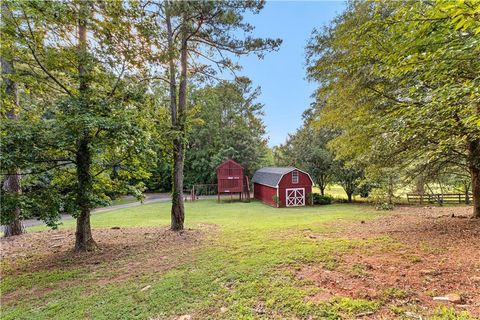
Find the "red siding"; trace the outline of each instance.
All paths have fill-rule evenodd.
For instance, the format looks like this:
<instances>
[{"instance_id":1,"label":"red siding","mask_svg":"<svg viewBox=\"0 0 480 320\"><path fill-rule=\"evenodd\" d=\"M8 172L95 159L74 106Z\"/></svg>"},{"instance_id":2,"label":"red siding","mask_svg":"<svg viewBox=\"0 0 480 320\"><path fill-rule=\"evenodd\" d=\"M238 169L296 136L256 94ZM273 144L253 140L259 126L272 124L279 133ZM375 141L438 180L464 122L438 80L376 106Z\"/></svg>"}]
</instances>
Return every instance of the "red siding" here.
<instances>
[{"instance_id":1,"label":"red siding","mask_svg":"<svg viewBox=\"0 0 480 320\"><path fill-rule=\"evenodd\" d=\"M278 194L280 202L280 207L286 207L286 189L293 188L304 188L305 192L305 205L308 205L308 194L312 192L312 182L309 177L308 174L298 171L298 183L292 183L292 172L285 174L282 178L279 183ZM273 187L268 186L255 183L254 186L254 198L258 199L267 204L274 206L276 206L275 202L272 198L277 195L277 189Z\"/></svg>"},{"instance_id":2,"label":"red siding","mask_svg":"<svg viewBox=\"0 0 480 320\"><path fill-rule=\"evenodd\" d=\"M279 187L282 188L300 188L308 186L312 187L312 183L308 175L302 172L298 171L298 183L294 184L293 182L292 184L292 172L285 174L282 178L279 183Z\"/></svg>"},{"instance_id":3,"label":"red siding","mask_svg":"<svg viewBox=\"0 0 480 320\"><path fill-rule=\"evenodd\" d=\"M286 201L286 189L291 188L305 188L305 205L308 205L308 194L312 192L312 183L308 175L298 170L298 183L292 183L292 172L289 173L283 176L279 183L279 198L281 202L281 207L285 207Z\"/></svg>"},{"instance_id":4,"label":"red siding","mask_svg":"<svg viewBox=\"0 0 480 320\"><path fill-rule=\"evenodd\" d=\"M284 207L287 202L287 198L286 189L295 188L305 188L305 205L308 205L308 194L312 192L312 182L306 173L298 171L298 183L292 183L292 172L285 174L278 184L278 196L280 199L281 207Z\"/></svg>"},{"instance_id":5,"label":"red siding","mask_svg":"<svg viewBox=\"0 0 480 320\"><path fill-rule=\"evenodd\" d=\"M227 160L216 168L217 173L218 193L236 193L243 192L244 179L243 168L241 165L232 160Z\"/></svg>"},{"instance_id":6,"label":"red siding","mask_svg":"<svg viewBox=\"0 0 480 320\"><path fill-rule=\"evenodd\" d=\"M281 206L279 207L286 207L286 189L293 188L304 188L305 190L305 205L309 205L308 200L308 194L312 192L312 186L305 186L291 185L293 186L289 186L286 188L279 188L279 198L281 202Z\"/></svg>"},{"instance_id":7,"label":"red siding","mask_svg":"<svg viewBox=\"0 0 480 320\"><path fill-rule=\"evenodd\" d=\"M268 186L255 183L254 184L254 198L259 200L267 204L274 206L276 206L274 199L274 196L276 196L276 188L275 188Z\"/></svg>"}]
</instances>

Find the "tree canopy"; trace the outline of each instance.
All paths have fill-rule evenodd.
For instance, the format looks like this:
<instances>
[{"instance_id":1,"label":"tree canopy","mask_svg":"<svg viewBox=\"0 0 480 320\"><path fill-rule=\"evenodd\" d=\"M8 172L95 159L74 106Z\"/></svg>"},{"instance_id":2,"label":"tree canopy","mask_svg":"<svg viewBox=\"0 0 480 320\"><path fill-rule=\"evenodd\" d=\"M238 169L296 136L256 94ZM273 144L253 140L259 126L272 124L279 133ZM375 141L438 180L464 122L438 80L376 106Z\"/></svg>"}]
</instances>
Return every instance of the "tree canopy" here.
<instances>
[{"instance_id":1,"label":"tree canopy","mask_svg":"<svg viewBox=\"0 0 480 320\"><path fill-rule=\"evenodd\" d=\"M19 105L10 104L7 96L1 106L7 113L10 108L18 108L16 121L8 117L2 119L2 173L22 172L25 192L19 197L6 190L2 197L13 207L35 205L33 209L53 225L60 212L67 211L77 218L76 249L81 250L90 250L96 247L91 235L89 217L91 209L106 202L108 193L130 190L132 178L145 176L143 156L148 155L149 125L145 117L151 104L145 94L147 90L145 83L141 82L143 71L137 53L140 47L135 34L136 13L128 8L127 3L115 2L102 3L82 1L48 2L13 2L6 2L3 7L10 15L1 38L10 45L2 45L1 57L16 60L16 72L10 78L19 84ZM2 211L2 222L10 219L12 210Z\"/></svg>"},{"instance_id":2,"label":"tree canopy","mask_svg":"<svg viewBox=\"0 0 480 320\"><path fill-rule=\"evenodd\" d=\"M335 125L342 133L330 144L340 158L352 159L372 168L395 167L414 178L420 171L433 166L464 168L470 172L474 197L474 216L480 216L480 95L479 88L480 54L478 2L470 1L455 2L441 1L433 3L420 1L354 1L349 3L347 10L330 25L313 33L307 48L308 76L319 83L317 98L321 124Z\"/></svg>"}]
</instances>

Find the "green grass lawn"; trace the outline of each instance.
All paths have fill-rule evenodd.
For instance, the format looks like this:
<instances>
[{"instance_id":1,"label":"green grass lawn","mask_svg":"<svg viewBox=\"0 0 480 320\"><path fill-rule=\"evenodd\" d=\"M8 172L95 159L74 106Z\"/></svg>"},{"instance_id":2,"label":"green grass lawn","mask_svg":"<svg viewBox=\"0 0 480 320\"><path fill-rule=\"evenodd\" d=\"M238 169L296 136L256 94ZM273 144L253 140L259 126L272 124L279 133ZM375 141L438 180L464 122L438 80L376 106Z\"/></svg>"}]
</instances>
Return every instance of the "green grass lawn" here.
<instances>
[{"instance_id":1,"label":"green grass lawn","mask_svg":"<svg viewBox=\"0 0 480 320\"><path fill-rule=\"evenodd\" d=\"M2 305L2 319L172 319L189 313L195 319L306 319L310 317L317 319L329 319L352 318L359 314L375 311L381 305L381 301L334 297L326 302L314 302L306 298L321 292L321 288L295 276L295 270L310 264L321 264L328 270L334 270L349 251L367 249L372 245L392 246L392 240L388 238L355 239L328 237L342 221L366 220L377 217L379 213L366 206L344 205L280 209L272 208L257 202L218 204L214 201L205 200L186 204L186 228L198 228L202 224L213 224L217 226L207 237L204 244L192 252L193 258L181 260L175 267L165 272L148 274L138 278L129 278L106 285L94 280L99 276L86 269L76 268L25 273L19 276L4 276L1 283L2 295L17 291L19 298L14 302ZM93 228L155 226L168 226L170 203L156 203L92 215ZM324 236L314 240L305 236L305 231ZM65 222L61 228L74 228L74 220ZM45 227L35 227L31 231L42 231ZM36 295L46 288L51 288L44 294ZM112 270L105 266L100 273ZM149 290L141 291L145 286L150 286Z\"/></svg>"},{"instance_id":2,"label":"green grass lawn","mask_svg":"<svg viewBox=\"0 0 480 320\"><path fill-rule=\"evenodd\" d=\"M119 197L121 198L114 199L111 204L112 206L126 204L137 202L139 201L135 198Z\"/></svg>"},{"instance_id":3,"label":"green grass lawn","mask_svg":"<svg viewBox=\"0 0 480 320\"><path fill-rule=\"evenodd\" d=\"M329 184L325 189L325 194L331 196L336 199L347 199L347 195L344 190L340 185L333 184ZM317 187L313 187L312 192L319 193L320 193L320 189ZM354 195L353 198L355 200L361 200L364 199L358 196L358 195Z\"/></svg>"}]
</instances>

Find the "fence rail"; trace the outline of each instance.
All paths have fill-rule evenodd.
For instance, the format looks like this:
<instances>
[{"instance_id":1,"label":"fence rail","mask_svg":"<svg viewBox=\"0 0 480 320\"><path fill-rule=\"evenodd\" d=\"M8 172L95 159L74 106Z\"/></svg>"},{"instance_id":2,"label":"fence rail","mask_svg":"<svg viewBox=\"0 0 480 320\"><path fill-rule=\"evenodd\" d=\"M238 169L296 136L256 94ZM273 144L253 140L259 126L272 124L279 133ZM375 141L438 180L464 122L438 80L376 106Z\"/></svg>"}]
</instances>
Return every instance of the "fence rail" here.
<instances>
[{"instance_id":1,"label":"fence rail","mask_svg":"<svg viewBox=\"0 0 480 320\"><path fill-rule=\"evenodd\" d=\"M458 204L464 203L469 204L472 197L472 193L451 193L425 194L411 193L407 193L407 197L408 203L439 203L437 204L460 203Z\"/></svg>"}]
</instances>

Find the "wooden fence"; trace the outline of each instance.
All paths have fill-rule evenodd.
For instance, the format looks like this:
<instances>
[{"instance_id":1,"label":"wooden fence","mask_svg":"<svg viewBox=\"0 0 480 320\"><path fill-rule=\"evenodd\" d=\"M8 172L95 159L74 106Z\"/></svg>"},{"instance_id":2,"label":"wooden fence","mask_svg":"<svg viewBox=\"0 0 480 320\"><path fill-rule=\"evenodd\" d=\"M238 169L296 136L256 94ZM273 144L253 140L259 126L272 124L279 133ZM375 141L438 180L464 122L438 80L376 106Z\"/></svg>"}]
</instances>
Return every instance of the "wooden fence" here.
<instances>
[{"instance_id":1,"label":"wooden fence","mask_svg":"<svg viewBox=\"0 0 480 320\"><path fill-rule=\"evenodd\" d=\"M188 190L184 190L185 200L193 201L198 200L200 196L213 196L215 195L220 196L218 193L218 184L197 184L192 186L192 188ZM250 190L251 190L248 177L245 178L244 192L234 194L241 194L240 199L249 202L250 200ZM232 197L234 193L231 193ZM223 193L228 194L229 193Z\"/></svg>"},{"instance_id":2,"label":"wooden fence","mask_svg":"<svg viewBox=\"0 0 480 320\"><path fill-rule=\"evenodd\" d=\"M426 203L449 204L463 204L461 203L469 204L472 197L471 193L468 194L462 193L427 194L409 193L408 192L407 197L408 203L417 203L421 204Z\"/></svg>"},{"instance_id":3,"label":"wooden fence","mask_svg":"<svg viewBox=\"0 0 480 320\"><path fill-rule=\"evenodd\" d=\"M196 184L198 185L193 185L192 189L190 191L190 200L193 201L197 200L199 196L208 196L217 195L218 192L217 188L217 184Z\"/></svg>"}]
</instances>

